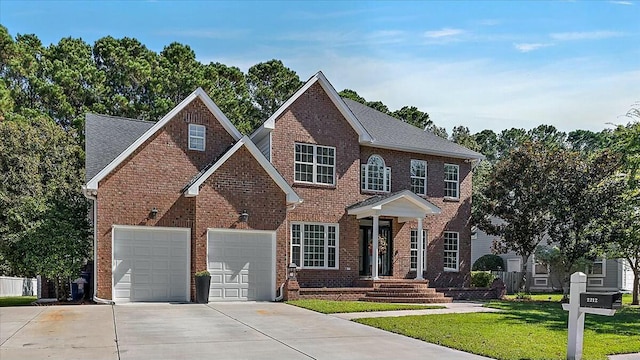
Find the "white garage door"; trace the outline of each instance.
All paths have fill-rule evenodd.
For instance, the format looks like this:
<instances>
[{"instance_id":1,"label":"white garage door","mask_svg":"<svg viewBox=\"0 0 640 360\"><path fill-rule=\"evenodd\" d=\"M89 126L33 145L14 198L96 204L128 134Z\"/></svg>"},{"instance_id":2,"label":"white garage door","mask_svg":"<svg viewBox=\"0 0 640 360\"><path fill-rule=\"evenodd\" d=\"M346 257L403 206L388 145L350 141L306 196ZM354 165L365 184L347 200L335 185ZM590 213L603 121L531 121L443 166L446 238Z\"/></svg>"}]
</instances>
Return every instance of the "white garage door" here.
<instances>
[{"instance_id":1,"label":"white garage door","mask_svg":"<svg viewBox=\"0 0 640 360\"><path fill-rule=\"evenodd\" d=\"M142 301L189 301L190 229L178 228L162 228L139 226L113 226L113 300L117 302Z\"/></svg>"},{"instance_id":2,"label":"white garage door","mask_svg":"<svg viewBox=\"0 0 640 360\"><path fill-rule=\"evenodd\" d=\"M208 233L208 268L211 274L210 301L266 300L275 300L275 232L259 231L210 229Z\"/></svg>"}]
</instances>

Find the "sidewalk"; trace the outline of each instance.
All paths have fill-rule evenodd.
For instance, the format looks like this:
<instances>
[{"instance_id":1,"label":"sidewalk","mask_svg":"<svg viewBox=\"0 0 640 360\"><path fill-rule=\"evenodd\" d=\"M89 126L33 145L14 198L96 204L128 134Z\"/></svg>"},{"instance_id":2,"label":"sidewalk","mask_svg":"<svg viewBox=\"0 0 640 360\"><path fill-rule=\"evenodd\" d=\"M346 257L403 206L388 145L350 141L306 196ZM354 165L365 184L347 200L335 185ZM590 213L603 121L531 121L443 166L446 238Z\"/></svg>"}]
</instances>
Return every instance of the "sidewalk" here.
<instances>
[{"instance_id":1,"label":"sidewalk","mask_svg":"<svg viewBox=\"0 0 640 360\"><path fill-rule=\"evenodd\" d=\"M470 301L456 301L458 302L450 303L428 304L426 305L445 306L445 309L406 310L390 311L365 312L349 313L343 313L331 314L331 316L349 320L360 318L391 317L414 315L446 314L457 313L495 312L500 312L501 310L483 307L483 303ZM625 359L618 359L621 360L627 360Z\"/></svg>"}]
</instances>

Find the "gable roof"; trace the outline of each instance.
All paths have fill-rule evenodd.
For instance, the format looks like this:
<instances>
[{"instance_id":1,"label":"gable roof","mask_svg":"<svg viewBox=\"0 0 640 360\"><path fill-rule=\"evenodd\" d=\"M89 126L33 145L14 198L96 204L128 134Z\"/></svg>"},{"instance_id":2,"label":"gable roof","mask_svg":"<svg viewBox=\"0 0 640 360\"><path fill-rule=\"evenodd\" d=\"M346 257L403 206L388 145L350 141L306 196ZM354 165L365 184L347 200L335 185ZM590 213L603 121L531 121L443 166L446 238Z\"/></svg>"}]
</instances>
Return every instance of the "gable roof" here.
<instances>
[{"instance_id":1,"label":"gable roof","mask_svg":"<svg viewBox=\"0 0 640 360\"><path fill-rule=\"evenodd\" d=\"M359 121L372 136L374 142L369 146L405 151L457 158L470 159L484 159L483 155L436 135L429 131L424 131L412 125L360 103L343 97L343 100Z\"/></svg>"},{"instance_id":2,"label":"gable roof","mask_svg":"<svg viewBox=\"0 0 640 360\"><path fill-rule=\"evenodd\" d=\"M239 141L217 160L201 171L187 186L184 192L184 197L193 197L199 195L200 186L218 169L241 148L244 146L258 162L267 173L282 190L286 195L286 200L288 204L297 204L303 202L293 189L253 143L248 136L245 136Z\"/></svg>"},{"instance_id":3,"label":"gable roof","mask_svg":"<svg viewBox=\"0 0 640 360\"><path fill-rule=\"evenodd\" d=\"M281 116L294 102L312 86L317 83L320 85L333 103L358 135L360 143L367 143L373 140L371 136L354 115L321 71L315 74L299 89L273 114L264 122L262 126L255 131L251 136L252 139L260 139L275 128L275 120Z\"/></svg>"},{"instance_id":4,"label":"gable roof","mask_svg":"<svg viewBox=\"0 0 640 360\"><path fill-rule=\"evenodd\" d=\"M258 143L276 127L275 121L303 94L312 86L318 82L337 108L359 136L359 144L367 146L434 155L470 160L477 160L484 159L483 155L440 137L428 131L424 131L400 120L357 102L340 96L326 78L321 71L314 75L251 135L251 139Z\"/></svg>"},{"instance_id":5,"label":"gable roof","mask_svg":"<svg viewBox=\"0 0 640 360\"><path fill-rule=\"evenodd\" d=\"M154 122L132 119L128 118L94 114L90 113L86 115L85 128L85 166L86 170L85 179L87 182L96 175L128 147L138 138L153 126Z\"/></svg>"},{"instance_id":6,"label":"gable roof","mask_svg":"<svg viewBox=\"0 0 640 360\"><path fill-rule=\"evenodd\" d=\"M198 88L182 101L161 119L153 125L104 167L87 182L86 189L97 190L99 182L139 148L142 144L152 136L176 115L197 98L199 98L225 129L235 140L239 140L242 136L241 134L230 121L215 104L202 88Z\"/></svg>"},{"instance_id":7,"label":"gable roof","mask_svg":"<svg viewBox=\"0 0 640 360\"><path fill-rule=\"evenodd\" d=\"M358 219L375 215L397 216L401 222L409 221L416 217L424 217L430 214L440 214L441 210L438 206L408 190L402 190L394 193L373 196L360 202L347 207L347 213L350 215L356 215Z\"/></svg>"}]
</instances>

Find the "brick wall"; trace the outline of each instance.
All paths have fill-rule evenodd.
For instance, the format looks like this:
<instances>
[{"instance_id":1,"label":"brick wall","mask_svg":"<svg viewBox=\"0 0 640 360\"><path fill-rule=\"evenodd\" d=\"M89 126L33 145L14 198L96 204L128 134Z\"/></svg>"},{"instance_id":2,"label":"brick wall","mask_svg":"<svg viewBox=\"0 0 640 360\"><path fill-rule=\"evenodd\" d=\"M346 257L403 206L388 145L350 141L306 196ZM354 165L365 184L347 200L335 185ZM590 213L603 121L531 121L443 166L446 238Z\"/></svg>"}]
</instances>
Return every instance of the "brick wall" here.
<instances>
[{"instance_id":1,"label":"brick wall","mask_svg":"<svg viewBox=\"0 0 640 360\"><path fill-rule=\"evenodd\" d=\"M112 282L111 266L112 250L112 224L123 225L165 226L192 228L192 248L194 248L195 233L193 227L195 212L195 199L183 197L182 190L189 180L205 166L220 155L235 142L200 100L196 99L141 146L99 184L97 207L98 229L97 233L98 297L110 299ZM204 152L188 150L188 122L194 122L206 126L206 148ZM159 211L155 219L149 219L149 213L154 206Z\"/></svg>"},{"instance_id":2,"label":"brick wall","mask_svg":"<svg viewBox=\"0 0 640 360\"><path fill-rule=\"evenodd\" d=\"M380 154L392 169L392 192L410 188L410 159L426 160L428 164L427 199L442 209L442 214L427 217L423 225L428 231L427 265L425 275L435 286L462 286L469 283L470 259L470 228L469 224L471 191L471 166L462 160L360 146L357 135L323 90L319 84L314 84L308 91L300 96L276 121L276 127L272 134L272 163L305 202L289 214L289 222L301 221L339 223L340 239L340 270L323 270L303 269L299 271L298 280L302 287L337 287L350 286L359 276L359 221L353 216L346 215L346 207L370 197L373 193L360 193L360 163L366 163L371 154ZM294 142L317 144L336 147L336 186L298 184L294 183ZM410 230L417 227L416 222L400 223L393 218L393 278L414 278L416 273L410 271ZM456 231L460 233L460 251L459 272L443 273L443 231ZM456 201L444 201L444 162L460 165L460 199Z\"/></svg>"}]
</instances>

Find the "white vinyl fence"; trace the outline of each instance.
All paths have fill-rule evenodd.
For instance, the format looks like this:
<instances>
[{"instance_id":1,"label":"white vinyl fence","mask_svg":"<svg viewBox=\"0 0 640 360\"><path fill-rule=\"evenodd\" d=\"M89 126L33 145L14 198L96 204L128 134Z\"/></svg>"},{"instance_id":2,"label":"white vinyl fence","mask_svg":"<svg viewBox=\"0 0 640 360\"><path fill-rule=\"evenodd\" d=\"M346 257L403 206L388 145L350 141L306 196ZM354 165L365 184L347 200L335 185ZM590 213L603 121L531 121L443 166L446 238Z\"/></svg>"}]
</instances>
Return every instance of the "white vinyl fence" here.
<instances>
[{"instance_id":1,"label":"white vinyl fence","mask_svg":"<svg viewBox=\"0 0 640 360\"><path fill-rule=\"evenodd\" d=\"M0 276L0 296L34 296L38 295L38 282L36 278L20 278L14 277Z\"/></svg>"}]
</instances>

